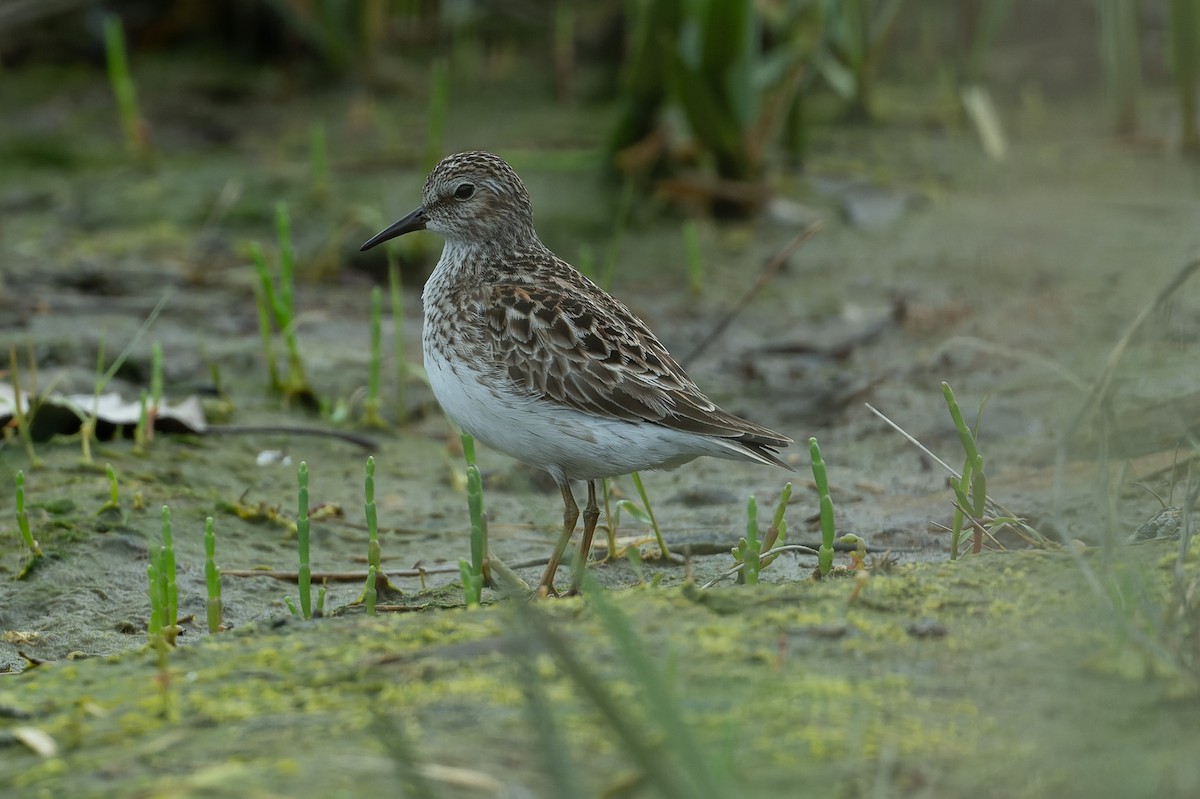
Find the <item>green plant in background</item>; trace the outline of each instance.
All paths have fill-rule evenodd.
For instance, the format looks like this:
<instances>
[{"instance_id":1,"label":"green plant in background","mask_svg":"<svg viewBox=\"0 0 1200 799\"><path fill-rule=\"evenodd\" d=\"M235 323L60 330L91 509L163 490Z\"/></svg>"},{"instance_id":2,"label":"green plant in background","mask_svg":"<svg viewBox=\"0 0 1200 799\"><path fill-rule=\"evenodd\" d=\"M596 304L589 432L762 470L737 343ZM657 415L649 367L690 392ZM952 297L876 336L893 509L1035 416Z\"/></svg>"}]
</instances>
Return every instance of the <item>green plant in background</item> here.
<instances>
[{"instance_id":1,"label":"green plant in background","mask_svg":"<svg viewBox=\"0 0 1200 799\"><path fill-rule=\"evenodd\" d=\"M26 578L43 558L43 554L38 541L33 538L25 505L25 476L23 470L17 470L15 477L15 501L17 525L23 541L30 552L30 558L19 572L16 579L21 580Z\"/></svg>"},{"instance_id":2,"label":"green plant in background","mask_svg":"<svg viewBox=\"0 0 1200 799\"><path fill-rule=\"evenodd\" d=\"M309 137L309 143L311 191L318 200L323 200L327 198L329 193L329 178L328 145L325 126L322 121L316 121L310 126Z\"/></svg>"},{"instance_id":3,"label":"green plant in background","mask_svg":"<svg viewBox=\"0 0 1200 799\"><path fill-rule=\"evenodd\" d=\"M1007 152L1007 140L998 112L984 83L984 59L1003 22L1007 19L1013 0L984 0L976 4L961 4L959 8L967 29L968 48L961 64L960 85L960 101L980 140L984 152L996 161L1005 159Z\"/></svg>"},{"instance_id":4,"label":"green plant in background","mask_svg":"<svg viewBox=\"0 0 1200 799\"><path fill-rule=\"evenodd\" d=\"M30 418L32 410L32 398L28 409L23 397L21 372L15 346L10 346L9 353L10 374L11 378L14 403L13 414L19 436L25 449L32 468L38 468L41 462L38 458L34 449ZM36 364L31 355L30 359L31 369L36 369ZM30 397L35 393L35 387L31 386Z\"/></svg>"},{"instance_id":5,"label":"green plant in background","mask_svg":"<svg viewBox=\"0 0 1200 799\"><path fill-rule=\"evenodd\" d=\"M259 274L260 282L254 287L260 335L264 358L268 374L268 383L273 391L281 392L283 385L279 372L275 352L272 321L273 312L270 307L272 302L263 286L262 276L266 271L266 262L260 246L256 243L250 243L249 252Z\"/></svg>"},{"instance_id":6,"label":"green plant in background","mask_svg":"<svg viewBox=\"0 0 1200 799\"><path fill-rule=\"evenodd\" d=\"M372 288L370 306L370 354L367 397L364 402L364 424L386 430L388 426L380 414L379 388L382 354L381 349L381 339L382 291L378 286Z\"/></svg>"},{"instance_id":7,"label":"green plant in background","mask_svg":"<svg viewBox=\"0 0 1200 799\"><path fill-rule=\"evenodd\" d=\"M220 570L215 561L215 533L213 516L205 519L205 572L207 597L206 602L206 615L207 625L210 633L216 633L223 630L223 608Z\"/></svg>"},{"instance_id":8,"label":"green plant in background","mask_svg":"<svg viewBox=\"0 0 1200 799\"><path fill-rule=\"evenodd\" d=\"M289 0L268 0L268 4L279 17L282 28L288 36L303 42L318 56L323 67L336 74L369 73L372 68L382 35L386 28L387 3L383 0L362 0L354 2L340 2L336 0L318 0L314 2Z\"/></svg>"},{"instance_id":9,"label":"green plant in background","mask_svg":"<svg viewBox=\"0 0 1200 799\"><path fill-rule=\"evenodd\" d=\"M106 58L110 84L116 100L122 131L128 148L132 154L144 161L149 161L152 154L145 126L139 112L136 89L128 64L128 59L123 27L119 18L113 14L105 14L103 22Z\"/></svg>"},{"instance_id":10,"label":"green plant in background","mask_svg":"<svg viewBox=\"0 0 1200 799\"><path fill-rule=\"evenodd\" d=\"M1171 65L1178 94L1181 119L1181 146L1185 153L1200 154L1200 121L1197 116L1200 102L1200 0L1168 0L1168 30Z\"/></svg>"},{"instance_id":11,"label":"green plant in background","mask_svg":"<svg viewBox=\"0 0 1200 799\"><path fill-rule=\"evenodd\" d=\"M1138 130L1142 84L1141 68L1140 25L1141 0L1098 0L1100 28L1101 52L1109 95L1113 106L1115 130L1119 135L1130 135Z\"/></svg>"},{"instance_id":12,"label":"green plant in background","mask_svg":"<svg viewBox=\"0 0 1200 799\"><path fill-rule=\"evenodd\" d=\"M467 491L469 514L471 526L471 560L460 559L459 564L464 593L464 599L468 606L480 605L482 588L485 582L485 561L487 557L487 517L483 505L483 492L480 472L475 462L475 451L473 438L469 434L464 432L461 437L466 464Z\"/></svg>"},{"instance_id":13,"label":"green plant in background","mask_svg":"<svg viewBox=\"0 0 1200 799\"><path fill-rule=\"evenodd\" d=\"M822 542L818 549L818 572L823 578L831 571L834 552L834 540L835 530L833 505L829 490L826 468L816 437L809 437L809 448L814 480L819 497L820 519L822 534Z\"/></svg>"},{"instance_id":14,"label":"green plant in background","mask_svg":"<svg viewBox=\"0 0 1200 799\"><path fill-rule=\"evenodd\" d=\"M905 0L821 0L824 37L815 59L816 65L831 87L848 102L846 116L849 121L868 122L874 120L873 93L876 72Z\"/></svg>"},{"instance_id":15,"label":"green plant in background","mask_svg":"<svg viewBox=\"0 0 1200 799\"><path fill-rule=\"evenodd\" d=\"M162 404L164 377L164 360L162 347L160 342L154 341L151 348L151 385L150 392L151 406L156 416ZM148 431L149 438L153 438L153 424Z\"/></svg>"},{"instance_id":16,"label":"green plant in background","mask_svg":"<svg viewBox=\"0 0 1200 799\"><path fill-rule=\"evenodd\" d=\"M950 477L950 483L956 498L954 518L951 531L951 560L958 558L963 524L969 519L975 531L972 549L975 554L982 550L982 521L986 508L986 480L982 456L977 447L977 436L986 400L979 407L974 432L966 423L951 388L947 382L941 382L942 391L965 453L965 461L960 477Z\"/></svg>"},{"instance_id":17,"label":"green plant in background","mask_svg":"<svg viewBox=\"0 0 1200 799\"><path fill-rule=\"evenodd\" d=\"M285 400L298 399L308 405L316 406L316 397L305 376L304 367L296 336L296 319L294 302L295 260L291 237L290 219L286 203L280 202L276 204L276 226L279 254L278 285L274 280L268 267L262 248L255 242L250 245L249 252L259 278L256 295L258 302L260 329L272 389L282 394ZM281 380L275 363L272 339L272 325L284 338L288 356L288 370L286 380Z\"/></svg>"},{"instance_id":18,"label":"green plant in background","mask_svg":"<svg viewBox=\"0 0 1200 799\"><path fill-rule=\"evenodd\" d=\"M119 488L118 475L111 463L105 463L105 470L109 487L109 499L97 510L96 515L105 527L119 523L123 518L119 500Z\"/></svg>"},{"instance_id":19,"label":"green plant in background","mask_svg":"<svg viewBox=\"0 0 1200 799\"><path fill-rule=\"evenodd\" d=\"M104 343L100 342L97 353L96 377L93 390L93 402L90 414L79 413L81 425L80 430L82 457L85 464L91 464L91 442L94 437L98 419L100 395L131 354L133 349L157 318L171 297L169 292L164 294L151 312L139 327L126 347L107 369L103 371L103 365L105 360Z\"/></svg>"},{"instance_id":20,"label":"green plant in background","mask_svg":"<svg viewBox=\"0 0 1200 799\"><path fill-rule=\"evenodd\" d=\"M758 31L763 21L751 0L651 0L635 5L630 59L625 76L625 104L609 143L610 153L630 171L645 174L661 171L666 150L661 144L653 147L651 157L641 153L659 135L661 112L670 104L681 109L695 142L710 160L722 185L714 188L714 211L719 215L742 215L762 201L762 190L731 189L729 184L755 184L762 178L768 147L775 142L797 97L813 46L817 5L807 3L783 25L774 29L781 41L770 51L764 51Z\"/></svg>"},{"instance_id":21,"label":"green plant in background","mask_svg":"<svg viewBox=\"0 0 1200 799\"><path fill-rule=\"evenodd\" d=\"M149 413L149 393L143 388L139 395L139 411L138 420L134 429L134 437L133 452L140 455L145 454L148 441L147 431L151 424Z\"/></svg>"},{"instance_id":22,"label":"green plant in background","mask_svg":"<svg viewBox=\"0 0 1200 799\"><path fill-rule=\"evenodd\" d=\"M799 89L806 52L784 48L778 50L779 63L767 63L757 41L758 22L753 0L699 0L684 21L678 47L668 52L669 85L673 97L682 109L694 134L713 158L718 178L737 181L754 181L761 176L767 144L778 134L783 110L789 108Z\"/></svg>"},{"instance_id":23,"label":"green plant in background","mask_svg":"<svg viewBox=\"0 0 1200 799\"><path fill-rule=\"evenodd\" d=\"M436 58L430 66L430 86L429 105L427 117L427 138L423 166L426 173L430 172L441 159L444 149L444 142L449 103L449 70L446 58Z\"/></svg>"}]
</instances>

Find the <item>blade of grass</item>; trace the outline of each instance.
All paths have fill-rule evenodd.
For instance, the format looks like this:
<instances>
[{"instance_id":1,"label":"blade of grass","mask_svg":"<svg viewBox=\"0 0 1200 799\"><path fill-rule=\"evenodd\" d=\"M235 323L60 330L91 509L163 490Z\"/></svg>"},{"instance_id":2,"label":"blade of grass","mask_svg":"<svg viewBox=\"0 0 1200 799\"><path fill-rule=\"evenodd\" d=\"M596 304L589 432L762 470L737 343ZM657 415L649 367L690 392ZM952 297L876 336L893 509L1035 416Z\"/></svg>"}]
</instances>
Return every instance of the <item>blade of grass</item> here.
<instances>
[{"instance_id":1,"label":"blade of grass","mask_svg":"<svg viewBox=\"0 0 1200 799\"><path fill-rule=\"evenodd\" d=\"M670 559L670 554L656 519L646 491L643 484L639 473L635 471L630 475L648 516L660 551L660 556L664 561Z\"/></svg>"},{"instance_id":2,"label":"blade of grass","mask_svg":"<svg viewBox=\"0 0 1200 799\"><path fill-rule=\"evenodd\" d=\"M308 512L309 500L308 477L308 468L305 461L301 461L297 471L298 487L298 500L297 533L299 562L298 581L301 614L304 619L312 619L312 608L309 527L310 523Z\"/></svg>"},{"instance_id":3,"label":"blade of grass","mask_svg":"<svg viewBox=\"0 0 1200 799\"><path fill-rule=\"evenodd\" d=\"M206 606L206 616L209 633L215 633L223 630L223 608L221 590L220 570L215 561L215 534L213 517L206 517L205 526L205 572L207 597Z\"/></svg>"},{"instance_id":4,"label":"blade of grass","mask_svg":"<svg viewBox=\"0 0 1200 799\"><path fill-rule=\"evenodd\" d=\"M810 437L809 442L810 457L814 479L820 500L820 520L822 532L822 542L818 550L818 572L823 578L831 571L835 530L832 500L829 491L826 468L816 437Z\"/></svg>"}]
</instances>

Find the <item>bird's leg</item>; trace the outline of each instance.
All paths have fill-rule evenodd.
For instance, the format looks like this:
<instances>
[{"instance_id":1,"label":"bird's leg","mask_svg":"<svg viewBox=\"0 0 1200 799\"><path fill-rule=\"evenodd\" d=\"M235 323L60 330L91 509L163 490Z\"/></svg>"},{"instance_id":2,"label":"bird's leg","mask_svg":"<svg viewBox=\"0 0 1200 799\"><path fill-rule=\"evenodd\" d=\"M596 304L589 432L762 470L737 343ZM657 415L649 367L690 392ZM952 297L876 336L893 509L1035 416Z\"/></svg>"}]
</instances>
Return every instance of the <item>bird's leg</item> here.
<instances>
[{"instance_id":1,"label":"bird's leg","mask_svg":"<svg viewBox=\"0 0 1200 799\"><path fill-rule=\"evenodd\" d=\"M571 588L569 594L578 594L585 570L592 541L600 513L596 497L595 481L588 481L588 500L583 513L584 525L579 552L574 568Z\"/></svg>"},{"instance_id":2,"label":"bird's leg","mask_svg":"<svg viewBox=\"0 0 1200 799\"><path fill-rule=\"evenodd\" d=\"M560 487L564 505L563 530L558 540L539 584L538 595L556 594L553 584L554 577L564 552L570 540L579 516L579 509L575 501L568 482L562 482Z\"/></svg>"}]
</instances>

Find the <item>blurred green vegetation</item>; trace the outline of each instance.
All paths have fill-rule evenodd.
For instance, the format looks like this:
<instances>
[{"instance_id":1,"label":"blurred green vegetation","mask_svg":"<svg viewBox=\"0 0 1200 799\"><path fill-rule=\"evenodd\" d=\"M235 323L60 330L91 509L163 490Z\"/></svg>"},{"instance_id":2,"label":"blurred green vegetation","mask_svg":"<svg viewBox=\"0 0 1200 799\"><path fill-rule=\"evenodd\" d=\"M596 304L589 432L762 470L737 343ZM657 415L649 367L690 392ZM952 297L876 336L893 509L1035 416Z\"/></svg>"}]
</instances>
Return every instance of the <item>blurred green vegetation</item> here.
<instances>
[{"instance_id":1,"label":"blurred green vegetation","mask_svg":"<svg viewBox=\"0 0 1200 799\"><path fill-rule=\"evenodd\" d=\"M1189 151L1200 149L1196 107L1200 84L1200 0L1064 0L1050 5L1032 0L572 0L173 0L115 0L100 7L84 0L50 2L13 2L0 9L0 68L12 79L27 67L49 63L99 70L104 64L106 14L116 14L124 26L132 64L123 97L132 97L139 59L157 53L202 64L204 92L227 99L255 98L263 74L275 75L289 94L348 84L374 97L431 92L425 162L439 155L447 98L459 97L458 87L505 84L562 104L601 104L611 109L602 153L608 170L645 193L659 192L722 216L751 214L764 204L774 174L804 165L814 126L885 123L900 111L885 98L888 84L923 87L935 96L948 86L992 88L1002 92L998 106L1032 84L1058 95L1109 92L1118 133L1139 132L1139 97L1148 87L1172 90L1179 133L1163 133ZM66 168L74 161L47 139L16 138L0 142L0 152ZM156 115L152 106L137 120L129 107L122 111L127 137L145 137ZM936 122L964 126L969 118L955 92L956 109Z\"/></svg>"}]
</instances>

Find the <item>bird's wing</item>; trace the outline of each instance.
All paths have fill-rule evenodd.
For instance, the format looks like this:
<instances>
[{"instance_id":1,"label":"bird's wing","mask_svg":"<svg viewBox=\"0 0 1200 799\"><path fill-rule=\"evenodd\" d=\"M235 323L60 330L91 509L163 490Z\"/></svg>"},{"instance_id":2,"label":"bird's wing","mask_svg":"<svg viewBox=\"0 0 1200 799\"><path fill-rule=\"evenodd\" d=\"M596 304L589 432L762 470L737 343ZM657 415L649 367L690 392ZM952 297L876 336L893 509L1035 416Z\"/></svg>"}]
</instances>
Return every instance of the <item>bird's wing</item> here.
<instances>
[{"instance_id":1,"label":"bird's wing","mask_svg":"<svg viewBox=\"0 0 1200 799\"><path fill-rule=\"evenodd\" d=\"M531 393L593 415L630 421L647 421L683 431L730 439L754 447L785 447L792 440L726 412L702 394L649 329L631 311L589 286L582 286L579 297L528 285L497 285L483 304L493 355L506 368L510 380ZM612 302L601 305L594 301L598 295Z\"/></svg>"}]
</instances>

